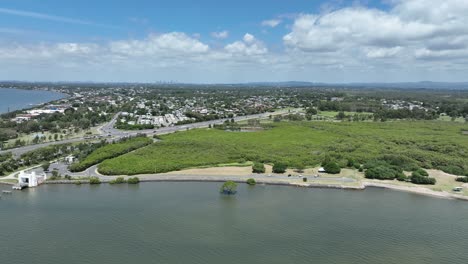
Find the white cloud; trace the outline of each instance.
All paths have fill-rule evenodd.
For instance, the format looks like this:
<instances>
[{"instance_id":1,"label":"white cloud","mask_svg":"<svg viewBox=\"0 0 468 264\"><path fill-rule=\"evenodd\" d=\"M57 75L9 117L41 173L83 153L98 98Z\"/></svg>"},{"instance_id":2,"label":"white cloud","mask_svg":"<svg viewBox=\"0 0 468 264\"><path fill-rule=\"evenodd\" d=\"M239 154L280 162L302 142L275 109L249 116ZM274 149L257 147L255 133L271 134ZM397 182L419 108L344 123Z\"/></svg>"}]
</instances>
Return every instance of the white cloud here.
<instances>
[{"instance_id":1,"label":"white cloud","mask_svg":"<svg viewBox=\"0 0 468 264\"><path fill-rule=\"evenodd\" d=\"M269 51L268 50L263 43L255 38L252 34L246 33L244 36L242 41L237 41L233 43L226 45L225 48L226 51L232 54L252 56L253 55L260 55L265 54Z\"/></svg>"},{"instance_id":2,"label":"white cloud","mask_svg":"<svg viewBox=\"0 0 468 264\"><path fill-rule=\"evenodd\" d=\"M261 25L264 26L274 28L281 24L282 22L282 20L280 19L273 19L269 20L266 20L262 21Z\"/></svg>"},{"instance_id":3,"label":"white cloud","mask_svg":"<svg viewBox=\"0 0 468 264\"><path fill-rule=\"evenodd\" d=\"M468 1L462 0L430 1L422 0L394 0L394 6L389 11L367 8L361 6L344 8L320 14L303 14L296 18L290 32L282 38L290 52L300 52L325 55L335 58L350 59L359 59L362 64L371 64L373 59L394 58L394 63L398 64L411 58L416 60L430 57L453 59L453 54L466 57L468 33Z\"/></svg>"},{"instance_id":4,"label":"white cloud","mask_svg":"<svg viewBox=\"0 0 468 264\"><path fill-rule=\"evenodd\" d=\"M252 35L248 33L246 33L243 38L243 41L247 43L253 43L255 41L255 37Z\"/></svg>"},{"instance_id":5,"label":"white cloud","mask_svg":"<svg viewBox=\"0 0 468 264\"><path fill-rule=\"evenodd\" d=\"M130 56L141 56L162 55L166 56L173 55L173 56L182 54L184 55L205 53L209 51L209 46L194 38L190 37L184 33L178 32L173 32L160 35L150 35L147 39L141 40L127 40L111 42L110 45L110 52Z\"/></svg>"},{"instance_id":6,"label":"white cloud","mask_svg":"<svg viewBox=\"0 0 468 264\"><path fill-rule=\"evenodd\" d=\"M439 80L466 81L468 68L468 1L464 0L389 0L392 6L387 10L368 8L361 5L309 14L305 13L289 18L294 20L288 32L282 39L284 46L274 43L267 45L250 33L222 47L215 45L211 46L197 35L191 35L181 32L172 32L135 39L124 39L102 43L85 43L73 42L25 44L3 40L0 44L0 79L22 79L25 74L32 77L66 80L93 80L148 81L172 79L181 81L228 82L290 80L303 80L337 82L364 81L400 81ZM221 31L211 36L221 38L229 36L228 32Z\"/></svg>"},{"instance_id":7,"label":"white cloud","mask_svg":"<svg viewBox=\"0 0 468 264\"><path fill-rule=\"evenodd\" d=\"M396 56L402 49L401 47L395 47L391 48L372 48L368 50L366 55L367 55L368 58L388 58Z\"/></svg>"},{"instance_id":8,"label":"white cloud","mask_svg":"<svg viewBox=\"0 0 468 264\"><path fill-rule=\"evenodd\" d=\"M225 39L229 36L229 32L226 30L218 32L213 32L212 31L211 36L217 39Z\"/></svg>"}]
</instances>

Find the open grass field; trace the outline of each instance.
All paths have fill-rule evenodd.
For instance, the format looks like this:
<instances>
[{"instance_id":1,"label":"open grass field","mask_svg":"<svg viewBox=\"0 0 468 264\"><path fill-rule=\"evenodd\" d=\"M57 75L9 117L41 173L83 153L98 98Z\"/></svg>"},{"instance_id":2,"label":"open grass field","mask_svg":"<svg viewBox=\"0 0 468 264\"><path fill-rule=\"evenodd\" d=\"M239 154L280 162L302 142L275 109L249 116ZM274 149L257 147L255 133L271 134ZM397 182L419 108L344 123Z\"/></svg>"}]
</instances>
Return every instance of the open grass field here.
<instances>
[{"instance_id":1,"label":"open grass field","mask_svg":"<svg viewBox=\"0 0 468 264\"><path fill-rule=\"evenodd\" d=\"M405 163L415 164L422 167L443 169L456 168L460 171L468 172L468 136L461 132L468 129L468 125L453 122L429 121L399 121L394 122L284 122L269 124L264 131L247 133L237 132L229 132L213 129L199 129L162 136L162 141L116 158L106 160L99 165L99 172L110 175L123 174L129 175L138 174L159 173L204 166L250 161L258 161L266 163L284 162L293 167L300 165L314 167L321 163L326 156L330 156L345 166L348 159L356 160L362 164L372 159L388 159L397 157Z\"/></svg>"}]
</instances>

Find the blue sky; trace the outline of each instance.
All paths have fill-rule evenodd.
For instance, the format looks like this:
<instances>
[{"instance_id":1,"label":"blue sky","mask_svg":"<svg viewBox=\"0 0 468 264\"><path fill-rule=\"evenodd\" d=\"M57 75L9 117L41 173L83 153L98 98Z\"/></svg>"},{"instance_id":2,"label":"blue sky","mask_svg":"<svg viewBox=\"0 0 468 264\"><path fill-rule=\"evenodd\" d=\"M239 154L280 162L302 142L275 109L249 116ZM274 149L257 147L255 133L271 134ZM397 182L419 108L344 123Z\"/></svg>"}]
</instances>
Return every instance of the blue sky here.
<instances>
[{"instance_id":1,"label":"blue sky","mask_svg":"<svg viewBox=\"0 0 468 264\"><path fill-rule=\"evenodd\" d=\"M134 1L102 0L98 1L16 0L2 0L0 6L0 80L99 81L130 81L233 82L298 80L332 82L391 82L429 80L440 81L465 81L468 33L463 28L468 21L468 1L460 0L435 1L416 0L332 1L318 0L220 1L210 0Z\"/></svg>"},{"instance_id":2,"label":"blue sky","mask_svg":"<svg viewBox=\"0 0 468 264\"><path fill-rule=\"evenodd\" d=\"M272 19L281 19L287 24L291 24L293 16L302 13L316 13L328 8L337 8L357 4L350 1L274 0L247 1L243 0L234 1L202 0L193 1L183 0L163 0L152 1L148 0L130 1L103 0L95 1L89 0L71 1L43 0L39 1L35 0L26 1L22 0L3 0L0 4L0 8L23 12L30 12L82 21L87 23L65 23L51 19L39 19L32 16L14 14L0 11L0 25L5 28L15 28L24 31L37 32L38 34L27 37L27 41L69 40L82 41L87 41L119 39L129 37L143 37L152 32L157 33L177 31L192 34L200 34L202 38L209 40L211 32L229 30L229 39L241 38L246 32L264 35L264 39L274 44L279 39L288 31L284 26L267 31L261 22ZM386 7L379 1L366 1L368 6ZM13 39L19 35L9 37Z\"/></svg>"}]
</instances>

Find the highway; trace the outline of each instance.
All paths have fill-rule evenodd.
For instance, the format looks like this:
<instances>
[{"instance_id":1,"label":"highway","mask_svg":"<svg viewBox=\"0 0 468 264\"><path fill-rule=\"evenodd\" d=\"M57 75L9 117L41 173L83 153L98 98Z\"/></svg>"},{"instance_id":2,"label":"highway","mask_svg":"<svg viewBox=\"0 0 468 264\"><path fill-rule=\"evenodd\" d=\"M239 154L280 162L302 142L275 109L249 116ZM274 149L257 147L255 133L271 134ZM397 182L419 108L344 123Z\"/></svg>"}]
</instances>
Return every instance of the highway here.
<instances>
[{"instance_id":1,"label":"highway","mask_svg":"<svg viewBox=\"0 0 468 264\"><path fill-rule=\"evenodd\" d=\"M113 117L111 121L98 128L98 132L105 138L112 139L119 139L125 137L134 136L143 133L149 135L149 136L166 134L198 128L208 127L209 125L220 124L224 123L227 120L232 120L229 118L215 120L175 126L144 130L136 130L128 131L115 129L114 126L120 114L120 112ZM74 143L93 139L87 139L83 137L71 139L51 142L32 145L0 151L0 154L2 154L10 152L17 157L27 152L40 148L52 145L71 143ZM267 118L271 115L277 115L282 112L276 112L272 113L268 112L268 113L234 117L233 119L237 122L246 120L259 118L262 119Z\"/></svg>"},{"instance_id":2,"label":"highway","mask_svg":"<svg viewBox=\"0 0 468 264\"><path fill-rule=\"evenodd\" d=\"M209 127L209 125L222 124L226 121L232 120L229 118L215 120L195 123L182 125L177 125L169 127L164 127L156 129L139 130L127 131L115 129L114 126L120 113L117 113L114 117L110 122L100 128L99 130L102 134L110 136L119 138L128 136L132 136L143 133L149 135L159 135L171 133L178 131L190 130L191 129ZM233 119L237 122L251 119L255 119L259 118L262 119L267 118L271 115L279 114L276 112L274 113L266 113L251 115L234 117Z\"/></svg>"}]
</instances>

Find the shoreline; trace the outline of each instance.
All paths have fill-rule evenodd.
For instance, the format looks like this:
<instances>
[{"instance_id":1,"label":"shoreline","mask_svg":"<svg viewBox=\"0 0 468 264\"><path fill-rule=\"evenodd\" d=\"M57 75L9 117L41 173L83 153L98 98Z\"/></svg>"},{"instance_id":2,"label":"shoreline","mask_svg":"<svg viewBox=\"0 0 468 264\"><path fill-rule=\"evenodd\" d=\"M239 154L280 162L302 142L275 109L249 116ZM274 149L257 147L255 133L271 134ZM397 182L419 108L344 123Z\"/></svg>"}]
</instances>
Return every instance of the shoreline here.
<instances>
[{"instance_id":1,"label":"shoreline","mask_svg":"<svg viewBox=\"0 0 468 264\"><path fill-rule=\"evenodd\" d=\"M343 169L341 175L335 176L325 174L318 177L312 176L319 174L316 168L304 170L305 175L300 175L289 169L285 174L275 174L271 172L271 166L267 165L265 174L253 174L250 167L224 167L196 168L157 174L122 175L106 176L95 172L103 184L109 183L117 177L123 177L127 179L131 177L138 177L141 183L148 182L216 182L221 183L227 181L233 181L237 183L246 183L247 179L252 178L260 185L275 185L308 188L337 189L346 190L364 190L367 188L374 188L387 189L446 199L454 199L468 201L468 196L460 193L453 193L448 190L436 190L423 185L402 185L392 181L381 181L362 178L355 170ZM75 178L75 180L65 180L47 181L43 184L76 184L79 182L82 184L89 184L89 179L83 179ZM435 170L429 170L430 174L438 177L453 178L457 177ZM11 181L4 184L14 185ZM302 178L308 178L305 183ZM290 177L285 175L287 174L293 175Z\"/></svg>"},{"instance_id":2,"label":"shoreline","mask_svg":"<svg viewBox=\"0 0 468 264\"><path fill-rule=\"evenodd\" d=\"M437 198L457 200L468 201L468 197L466 196L444 192L434 191L428 188L417 186L411 187L394 185L386 183L382 183L365 181L356 186L349 186L341 184L329 184L305 182L297 182L289 180L273 180L261 178L262 179L255 179L257 185L263 185L284 186L305 188L318 189L335 189L340 190L363 191L369 188L390 189L388 190L399 191ZM237 183L242 183L246 184L248 177L236 176L223 176L214 177L206 176L186 176L182 177L169 175L155 175L148 177L140 178L140 183L151 182L214 182L221 183L227 181L233 181ZM47 181L43 184L76 184L77 180L72 180L70 181L64 180L58 181ZM115 177L107 179L101 179L101 184L108 184ZM89 180L82 180L80 184L89 184Z\"/></svg>"},{"instance_id":3,"label":"shoreline","mask_svg":"<svg viewBox=\"0 0 468 264\"><path fill-rule=\"evenodd\" d=\"M31 91L40 91L58 94L62 97L58 99L55 99L44 102L42 102L32 105L26 105L25 107L21 107L17 109L9 111L10 112L0 112L0 116L3 115L12 113L17 112L29 110L39 107L42 107L49 103L64 99L72 96L71 95L71 94L50 90L44 89L32 89L12 88L2 88L0 89L8 90L12 90Z\"/></svg>"},{"instance_id":4,"label":"shoreline","mask_svg":"<svg viewBox=\"0 0 468 264\"><path fill-rule=\"evenodd\" d=\"M437 198L455 200L468 201L468 196L453 194L445 192L438 192L422 187L413 187L399 186L385 183L365 182L358 186L350 186L335 184L307 183L268 180L256 180L256 185L264 185L281 186L301 188L322 189L351 190L349 191L363 191L369 188L387 189L389 190L398 191ZM140 179L140 183L151 182L175 182L188 183L192 182L197 183L204 182L221 183L230 180L239 183L246 184L246 179L227 177L212 178L208 179L204 177L180 177L156 177L152 179ZM47 181L43 184L54 185L76 185L78 181L82 184L89 184L89 180L61 180L59 181ZM110 184L111 179L101 179L101 184ZM13 186L15 183L3 182L0 181L0 185Z\"/></svg>"}]
</instances>

